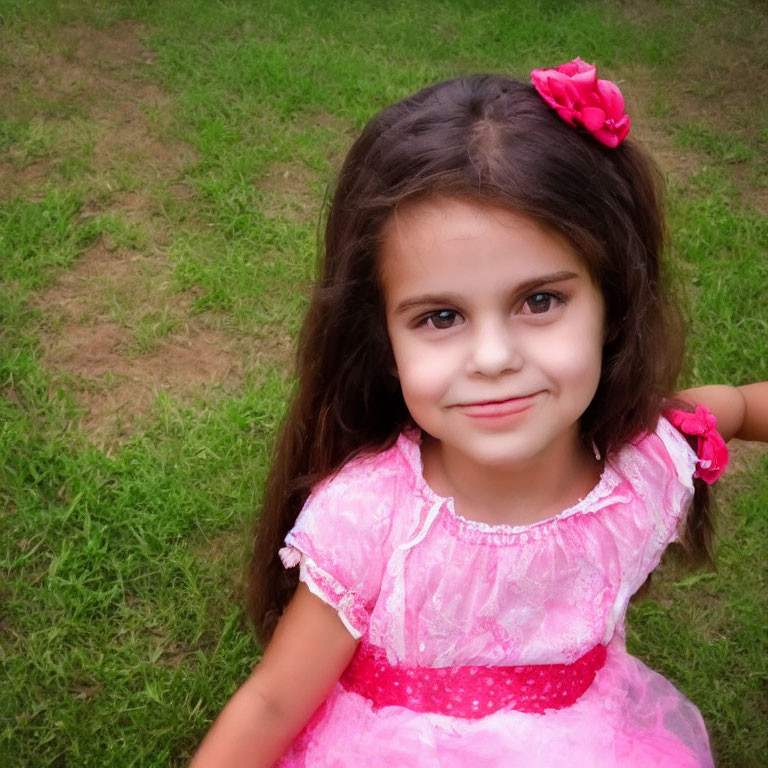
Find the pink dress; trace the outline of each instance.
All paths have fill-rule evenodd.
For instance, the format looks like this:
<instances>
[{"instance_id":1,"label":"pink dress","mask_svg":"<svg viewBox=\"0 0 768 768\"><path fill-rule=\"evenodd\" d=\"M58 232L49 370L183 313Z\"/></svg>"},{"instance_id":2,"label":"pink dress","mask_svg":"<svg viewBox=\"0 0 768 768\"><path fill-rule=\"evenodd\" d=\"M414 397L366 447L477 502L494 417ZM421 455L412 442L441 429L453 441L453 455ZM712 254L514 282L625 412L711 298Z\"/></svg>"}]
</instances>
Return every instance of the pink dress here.
<instances>
[{"instance_id":1,"label":"pink dress","mask_svg":"<svg viewBox=\"0 0 768 768\"><path fill-rule=\"evenodd\" d=\"M629 598L641 586L681 527L693 492L692 480L697 458L684 438L662 417L655 433L623 449L607 464L598 484L583 500L550 519L524 526L493 526L465 519L455 513L452 500L437 496L423 480L418 435L406 432L389 451L351 461L334 477L320 484L312 493L280 553L286 567L300 566L300 577L316 595L334 607L352 635L381 650L391 665L440 669L450 667L570 664L601 644L608 648L604 663L585 692L571 706L535 713L503 708L481 717L458 717L401 706L381 706L339 683L277 765L281 766L459 768L681 768L713 766L707 734L699 712L671 683L626 652L624 620ZM488 703L495 694L489 677Z\"/></svg>"}]
</instances>

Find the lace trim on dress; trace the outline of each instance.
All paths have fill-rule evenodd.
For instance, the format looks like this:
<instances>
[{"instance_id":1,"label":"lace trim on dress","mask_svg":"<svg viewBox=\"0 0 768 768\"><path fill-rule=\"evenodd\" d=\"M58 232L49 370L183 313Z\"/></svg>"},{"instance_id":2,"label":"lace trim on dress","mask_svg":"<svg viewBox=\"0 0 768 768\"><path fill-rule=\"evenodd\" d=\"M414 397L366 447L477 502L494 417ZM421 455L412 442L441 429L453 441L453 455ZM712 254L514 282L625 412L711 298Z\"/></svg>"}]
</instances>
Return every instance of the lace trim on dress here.
<instances>
[{"instance_id":1,"label":"lace trim on dress","mask_svg":"<svg viewBox=\"0 0 768 768\"><path fill-rule=\"evenodd\" d=\"M343 624L355 639L359 639L367 630L369 622L369 614L362 600L356 593L345 588L340 582L294 546L290 545L279 549L279 555L286 569L300 565L299 579L306 584L312 594L318 597L336 610Z\"/></svg>"},{"instance_id":2,"label":"lace trim on dress","mask_svg":"<svg viewBox=\"0 0 768 768\"><path fill-rule=\"evenodd\" d=\"M453 497L440 497L428 484L424 478L420 449L420 435L414 429L403 433L397 444L412 469L418 492L432 508L438 507L448 512L440 519L444 526L463 539L477 543L504 546L514 543L524 544L529 538L537 539L550 535L552 525L579 514L589 514L604 508L601 501L618 487L622 479L608 461L597 483L583 499L550 518L523 525L490 524L465 518L455 511ZM616 494L615 502L630 501L633 496L628 488L626 494Z\"/></svg>"},{"instance_id":3,"label":"lace trim on dress","mask_svg":"<svg viewBox=\"0 0 768 768\"><path fill-rule=\"evenodd\" d=\"M604 471L598 483L589 494L574 505L553 516L540 521L517 526L501 524L495 525L469 519L462 516L455 511L452 498L448 500L447 509L448 513L444 519L444 525L451 531L466 540L494 545L505 546L512 544L524 544L531 540L541 539L551 535L553 527L571 518L601 510L605 508L600 502L613 491L620 479L613 474L609 476ZM631 501L631 494L628 489L626 494L614 496L613 502L618 503Z\"/></svg>"}]
</instances>

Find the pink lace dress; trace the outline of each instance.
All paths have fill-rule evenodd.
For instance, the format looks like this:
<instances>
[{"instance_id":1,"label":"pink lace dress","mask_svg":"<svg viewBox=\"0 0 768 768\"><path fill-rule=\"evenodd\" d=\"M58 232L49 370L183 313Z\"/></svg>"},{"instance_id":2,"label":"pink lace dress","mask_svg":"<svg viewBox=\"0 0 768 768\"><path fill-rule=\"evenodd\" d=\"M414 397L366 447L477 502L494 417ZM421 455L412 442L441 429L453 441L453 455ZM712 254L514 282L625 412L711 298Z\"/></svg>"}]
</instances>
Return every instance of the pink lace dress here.
<instances>
[{"instance_id":1,"label":"pink lace dress","mask_svg":"<svg viewBox=\"0 0 768 768\"><path fill-rule=\"evenodd\" d=\"M696 455L669 422L661 418L656 432L625 448L607 464L598 484L582 501L553 518L525 526L492 526L464 519L454 511L452 500L438 497L423 480L418 436L404 433L390 450L350 462L333 478L319 485L310 497L280 553L286 567L300 566L300 577L311 591L336 609L348 630L391 671L419 669L430 673L431 695L447 702L440 711L419 711L419 707L383 703L339 683L277 765L281 766L471 768L681 768L713 766L707 735L699 712L671 683L625 651L624 618L630 596L641 586L679 530L692 495ZM499 705L499 677L482 674L482 668L540 665L571 665L598 649L605 661L568 706L527 711ZM479 670L487 685L446 674L457 667ZM488 715L449 715L451 702L466 710L468 698Z\"/></svg>"}]
</instances>

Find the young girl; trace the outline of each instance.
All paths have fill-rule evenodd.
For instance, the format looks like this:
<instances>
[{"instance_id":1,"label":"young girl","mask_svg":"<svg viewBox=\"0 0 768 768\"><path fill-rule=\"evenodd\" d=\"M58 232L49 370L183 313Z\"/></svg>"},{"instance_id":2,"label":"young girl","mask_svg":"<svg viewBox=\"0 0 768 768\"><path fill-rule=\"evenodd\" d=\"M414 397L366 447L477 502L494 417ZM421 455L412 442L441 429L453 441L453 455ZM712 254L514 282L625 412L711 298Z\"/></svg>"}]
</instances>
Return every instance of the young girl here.
<instances>
[{"instance_id":1,"label":"young girl","mask_svg":"<svg viewBox=\"0 0 768 768\"><path fill-rule=\"evenodd\" d=\"M701 714L668 681L625 652L624 618L630 597L643 585L669 543L678 539L693 556L706 557L710 532L704 482L716 479L728 461L722 437L768 440L768 384L696 388L671 399L680 361L679 332L662 281L663 223L657 174L645 155L626 138L630 122L619 90L579 59L555 69L534 71L531 86L502 76L479 76L439 83L381 111L364 130L344 162L327 222L324 263L301 336L298 390L278 444L255 545L252 612L266 649L262 661L225 708L192 763L200 766L349 766L669 768L713 765Z\"/></svg>"}]
</instances>

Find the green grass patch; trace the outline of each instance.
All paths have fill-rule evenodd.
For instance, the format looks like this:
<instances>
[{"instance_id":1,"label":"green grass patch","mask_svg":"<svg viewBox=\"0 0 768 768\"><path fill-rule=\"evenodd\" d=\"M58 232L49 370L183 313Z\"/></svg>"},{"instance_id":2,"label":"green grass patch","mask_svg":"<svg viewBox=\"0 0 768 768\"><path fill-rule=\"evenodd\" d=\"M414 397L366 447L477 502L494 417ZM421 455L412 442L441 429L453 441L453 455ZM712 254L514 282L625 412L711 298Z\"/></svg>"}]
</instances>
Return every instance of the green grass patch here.
<instances>
[{"instance_id":1,"label":"green grass patch","mask_svg":"<svg viewBox=\"0 0 768 768\"><path fill-rule=\"evenodd\" d=\"M701 122L696 121L688 124L679 130L676 136L677 145L685 149L693 149L705 154L715 161L730 164L748 162L755 157L756 152L747 142L740 138L724 132L714 130Z\"/></svg>"}]
</instances>

